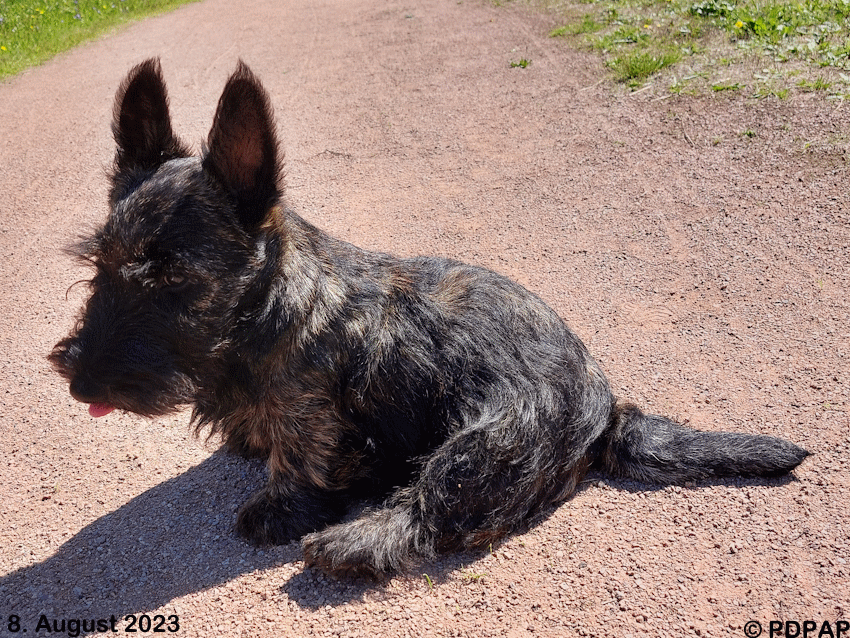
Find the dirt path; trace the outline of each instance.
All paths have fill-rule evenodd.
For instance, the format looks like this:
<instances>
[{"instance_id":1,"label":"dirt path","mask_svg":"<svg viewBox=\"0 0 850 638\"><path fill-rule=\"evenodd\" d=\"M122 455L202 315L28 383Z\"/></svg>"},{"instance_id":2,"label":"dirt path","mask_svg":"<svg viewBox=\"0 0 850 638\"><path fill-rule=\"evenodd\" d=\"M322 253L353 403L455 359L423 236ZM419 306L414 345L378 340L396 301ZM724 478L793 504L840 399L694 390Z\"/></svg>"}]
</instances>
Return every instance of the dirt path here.
<instances>
[{"instance_id":1,"label":"dirt path","mask_svg":"<svg viewBox=\"0 0 850 638\"><path fill-rule=\"evenodd\" d=\"M547 18L517 8L454 0L253 2L206 0L86 46L0 86L0 371L4 380L0 401L0 636L16 636L13 613L33 637L40 619L117 619L117 629L127 629L126 614L179 615L179 636L743 636L747 621L778 622L850 622L850 451L848 415L850 408L850 212L847 205L849 108L803 96L782 102L628 96L604 82L599 61L547 38ZM151 55L161 55L177 131L196 144L205 138L222 84L240 56L260 75L272 94L287 155L289 199L312 222L356 244L403 254L437 253L488 266L520 281L548 301L581 334L621 395L700 427L786 436L816 453L788 481L745 481L662 489L592 477L573 499L530 530L483 555L452 556L382 586L331 582L303 569L295 545L259 552L233 537L232 524L237 505L262 482L262 468L214 453L215 446L190 438L186 415L151 421L118 413L94 422L46 365L45 355L70 326L86 289L68 286L88 274L59 251L105 215L105 169L112 157L109 120L116 85L132 65ZM533 62L524 70L509 65L523 56Z\"/></svg>"}]
</instances>

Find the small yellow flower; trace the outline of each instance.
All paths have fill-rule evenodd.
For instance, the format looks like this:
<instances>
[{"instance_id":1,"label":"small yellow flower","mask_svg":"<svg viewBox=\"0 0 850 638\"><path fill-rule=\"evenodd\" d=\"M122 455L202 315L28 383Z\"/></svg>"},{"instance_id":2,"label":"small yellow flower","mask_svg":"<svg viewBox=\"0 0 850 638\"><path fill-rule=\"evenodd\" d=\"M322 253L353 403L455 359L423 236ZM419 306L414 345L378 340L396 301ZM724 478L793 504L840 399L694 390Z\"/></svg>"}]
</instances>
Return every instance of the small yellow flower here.
<instances>
[{"instance_id":1,"label":"small yellow flower","mask_svg":"<svg viewBox=\"0 0 850 638\"><path fill-rule=\"evenodd\" d=\"M735 23L734 27L739 29L743 27L744 25L745 24L741 21L739 20Z\"/></svg>"},{"instance_id":2,"label":"small yellow flower","mask_svg":"<svg viewBox=\"0 0 850 638\"><path fill-rule=\"evenodd\" d=\"M0 50L5 51L7 51L7 49L4 45L0 45Z\"/></svg>"}]
</instances>

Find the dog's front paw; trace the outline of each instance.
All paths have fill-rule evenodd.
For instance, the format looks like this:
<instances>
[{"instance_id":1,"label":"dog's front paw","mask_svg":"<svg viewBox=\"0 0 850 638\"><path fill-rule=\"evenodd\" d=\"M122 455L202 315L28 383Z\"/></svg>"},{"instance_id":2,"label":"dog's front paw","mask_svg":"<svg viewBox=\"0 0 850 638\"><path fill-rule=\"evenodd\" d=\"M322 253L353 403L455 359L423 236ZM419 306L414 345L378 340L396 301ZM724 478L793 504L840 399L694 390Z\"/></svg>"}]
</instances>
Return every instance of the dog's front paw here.
<instances>
[{"instance_id":1,"label":"dog's front paw","mask_svg":"<svg viewBox=\"0 0 850 638\"><path fill-rule=\"evenodd\" d=\"M262 490L251 497L240 509L237 516L236 527L237 534L252 544L258 546L281 545L301 537L303 533L293 528L291 512L279 498L274 498L266 490Z\"/></svg>"}]
</instances>

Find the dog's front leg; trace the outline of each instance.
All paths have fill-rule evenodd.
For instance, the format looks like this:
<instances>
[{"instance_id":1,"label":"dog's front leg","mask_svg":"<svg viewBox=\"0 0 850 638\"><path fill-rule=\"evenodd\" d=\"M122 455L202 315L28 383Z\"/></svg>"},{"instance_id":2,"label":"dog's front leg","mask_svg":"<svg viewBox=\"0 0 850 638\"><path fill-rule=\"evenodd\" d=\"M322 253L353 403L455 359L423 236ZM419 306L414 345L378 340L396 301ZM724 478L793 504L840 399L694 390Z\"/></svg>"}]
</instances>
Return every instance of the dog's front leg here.
<instances>
[{"instance_id":1,"label":"dog's front leg","mask_svg":"<svg viewBox=\"0 0 850 638\"><path fill-rule=\"evenodd\" d=\"M242 506L237 515L236 530L239 535L254 545L263 546L284 544L339 521L344 513L344 505L339 496L315 487L295 487L272 479L266 487L252 495Z\"/></svg>"},{"instance_id":2,"label":"dog's front leg","mask_svg":"<svg viewBox=\"0 0 850 638\"><path fill-rule=\"evenodd\" d=\"M264 488L251 496L242 506L237 515L236 530L239 535L257 546L284 544L340 521L346 511L345 486L331 477L334 459L339 460L340 454L330 437L319 436L320 432L332 425L325 419L312 418L298 428L290 426L285 429L278 424L278 430L263 439L276 441L267 453L268 483ZM299 437L295 435L297 431L310 433L311 437Z\"/></svg>"}]
</instances>

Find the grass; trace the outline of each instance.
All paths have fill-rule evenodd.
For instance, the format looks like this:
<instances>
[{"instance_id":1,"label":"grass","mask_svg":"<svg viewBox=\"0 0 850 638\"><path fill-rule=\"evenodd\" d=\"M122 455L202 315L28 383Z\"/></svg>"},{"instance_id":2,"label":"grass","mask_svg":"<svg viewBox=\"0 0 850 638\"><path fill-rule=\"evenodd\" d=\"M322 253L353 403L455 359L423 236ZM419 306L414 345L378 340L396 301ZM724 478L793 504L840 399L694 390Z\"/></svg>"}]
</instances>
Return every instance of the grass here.
<instances>
[{"instance_id":1,"label":"grass","mask_svg":"<svg viewBox=\"0 0 850 638\"><path fill-rule=\"evenodd\" d=\"M581 22L564 26L557 28L550 32L550 37L555 37L567 35L575 35L598 32L602 29L604 25L596 20L592 14L586 14L581 18Z\"/></svg>"},{"instance_id":2,"label":"grass","mask_svg":"<svg viewBox=\"0 0 850 638\"><path fill-rule=\"evenodd\" d=\"M784 97L790 89L850 98L850 12L850 0L573 0L576 4L546 3L564 16L562 25L552 30L549 36L570 38L600 53L618 80L636 89L667 68L672 79L671 91L679 94L698 84L715 93L748 90L754 95ZM749 77L731 77L749 64Z\"/></svg>"},{"instance_id":3,"label":"grass","mask_svg":"<svg viewBox=\"0 0 850 638\"><path fill-rule=\"evenodd\" d=\"M430 576L426 573L422 573L425 579L430 591L433 592L434 590L434 585L433 581Z\"/></svg>"},{"instance_id":4,"label":"grass","mask_svg":"<svg viewBox=\"0 0 850 638\"><path fill-rule=\"evenodd\" d=\"M170 10L190 0L0 0L0 78L13 75L28 67L39 64L84 41L92 39L123 23Z\"/></svg>"},{"instance_id":5,"label":"grass","mask_svg":"<svg viewBox=\"0 0 850 638\"><path fill-rule=\"evenodd\" d=\"M637 86L641 84L650 76L658 71L679 61L681 54L674 49L664 51L638 50L627 52L614 58L609 62L609 66L614 70L616 76L619 80L627 83L631 86Z\"/></svg>"},{"instance_id":6,"label":"grass","mask_svg":"<svg viewBox=\"0 0 850 638\"><path fill-rule=\"evenodd\" d=\"M797 85L800 89L807 92L814 91L820 91L825 92L829 90L832 84L819 75L816 79L812 80L803 79L798 82Z\"/></svg>"}]
</instances>

